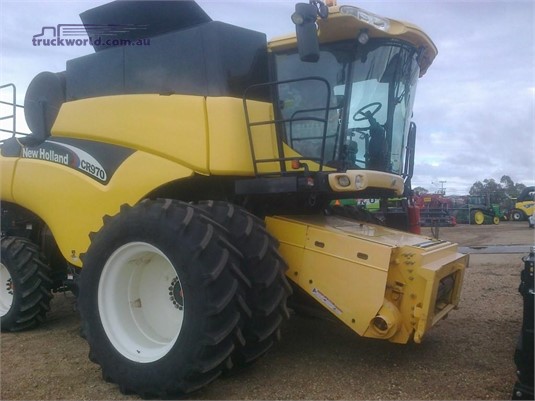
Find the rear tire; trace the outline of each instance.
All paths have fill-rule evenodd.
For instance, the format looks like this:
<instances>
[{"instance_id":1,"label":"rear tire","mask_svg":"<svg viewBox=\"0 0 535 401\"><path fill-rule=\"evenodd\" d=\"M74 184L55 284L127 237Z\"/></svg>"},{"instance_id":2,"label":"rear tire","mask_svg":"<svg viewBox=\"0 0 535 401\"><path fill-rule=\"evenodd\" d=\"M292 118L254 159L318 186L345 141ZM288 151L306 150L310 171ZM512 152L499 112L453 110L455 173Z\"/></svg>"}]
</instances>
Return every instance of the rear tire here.
<instances>
[{"instance_id":1,"label":"rear tire","mask_svg":"<svg viewBox=\"0 0 535 401\"><path fill-rule=\"evenodd\" d=\"M95 235L85 257L80 282L79 308L84 332L90 347L90 359L101 366L104 379L118 384L122 393L135 393L143 397L166 397L187 394L202 387L215 379L230 365L239 323L241 319L237 294L241 256L215 228L215 223L190 205L172 200L143 201L134 207L123 206L119 214L107 220L101 230Z\"/></svg>"},{"instance_id":2,"label":"rear tire","mask_svg":"<svg viewBox=\"0 0 535 401\"><path fill-rule=\"evenodd\" d=\"M19 331L35 327L44 321L47 313L50 309L49 305L52 297L51 291L52 281L50 277L50 270L36 245L24 238L14 237L5 237L1 239L0 292L0 301L1 331Z\"/></svg>"},{"instance_id":3,"label":"rear tire","mask_svg":"<svg viewBox=\"0 0 535 401\"><path fill-rule=\"evenodd\" d=\"M250 312L245 314L242 324L242 332L245 343L234 352L233 360L239 367L250 364L266 353L280 337L280 327L284 320L288 319L287 300L292 291L290 286L285 276L287 265L278 251L278 242L266 230L262 221L242 208L226 202L218 201L209 201L200 203L201 208L209 212L211 217L228 231L232 244L245 256L241 268L243 274L251 284L251 288L244 288L244 296L246 305Z\"/></svg>"},{"instance_id":4,"label":"rear tire","mask_svg":"<svg viewBox=\"0 0 535 401\"><path fill-rule=\"evenodd\" d=\"M517 209L513 209L510 213L510 219L513 221L521 221L525 219L525 216L523 212L522 211Z\"/></svg>"}]
</instances>

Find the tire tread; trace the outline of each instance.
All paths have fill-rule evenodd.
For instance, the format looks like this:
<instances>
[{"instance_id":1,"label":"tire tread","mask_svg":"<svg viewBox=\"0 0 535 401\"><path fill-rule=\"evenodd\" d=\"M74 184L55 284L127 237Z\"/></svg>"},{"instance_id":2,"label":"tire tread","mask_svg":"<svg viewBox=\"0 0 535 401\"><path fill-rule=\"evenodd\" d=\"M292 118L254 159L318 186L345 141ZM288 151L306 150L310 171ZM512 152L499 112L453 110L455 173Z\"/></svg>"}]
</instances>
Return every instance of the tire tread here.
<instances>
[{"instance_id":1,"label":"tire tread","mask_svg":"<svg viewBox=\"0 0 535 401\"><path fill-rule=\"evenodd\" d=\"M49 304L52 297L51 291L52 281L50 277L51 271L37 245L25 238L17 237L2 237L1 242L1 250L2 262L8 270L15 285L15 292L12 307L1 319L1 331L20 331L36 327L45 320L46 314L50 309Z\"/></svg>"},{"instance_id":2,"label":"tire tread","mask_svg":"<svg viewBox=\"0 0 535 401\"><path fill-rule=\"evenodd\" d=\"M288 318L286 306L286 301L292 290L284 274L288 267L277 250L278 241L268 233L262 221L241 207L222 201L204 201L199 203L198 207L208 212L213 219L226 230L233 245L242 253L244 258L240 269L241 273L250 285L242 287L242 296L249 313L244 314L240 333L242 337L237 339L237 347L233 356L235 365L242 366L250 364L266 353L278 340L281 323Z\"/></svg>"}]
</instances>

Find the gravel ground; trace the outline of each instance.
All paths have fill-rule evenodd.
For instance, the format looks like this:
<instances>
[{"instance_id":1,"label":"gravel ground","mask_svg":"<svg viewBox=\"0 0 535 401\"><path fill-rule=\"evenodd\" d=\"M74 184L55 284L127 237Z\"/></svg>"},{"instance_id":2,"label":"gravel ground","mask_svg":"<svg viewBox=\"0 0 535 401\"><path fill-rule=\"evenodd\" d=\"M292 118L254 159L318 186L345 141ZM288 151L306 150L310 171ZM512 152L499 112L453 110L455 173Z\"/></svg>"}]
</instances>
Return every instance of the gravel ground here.
<instances>
[{"instance_id":1,"label":"gravel ground","mask_svg":"<svg viewBox=\"0 0 535 401\"><path fill-rule=\"evenodd\" d=\"M396 399L509 399L515 379L513 353L521 323L522 301L518 288L523 254L473 254L467 269L460 308L432 329L421 344L399 345L358 337L339 323L295 316L284 326L282 341L277 347L251 367L219 380L190 397L194 399ZM1 400L60 399L138 399L138 397L122 395L116 385L102 381L99 367L87 360L88 346L79 335L80 324L72 296L60 294L53 299L52 310L46 323L36 330L20 333L2 333L0 339L1 358L0 395ZM439 238L455 241L464 246L508 244L531 245L535 242L534 231L528 229L527 224L507 222L496 226L460 226L440 229ZM430 229L423 229L425 235L430 235Z\"/></svg>"}]
</instances>

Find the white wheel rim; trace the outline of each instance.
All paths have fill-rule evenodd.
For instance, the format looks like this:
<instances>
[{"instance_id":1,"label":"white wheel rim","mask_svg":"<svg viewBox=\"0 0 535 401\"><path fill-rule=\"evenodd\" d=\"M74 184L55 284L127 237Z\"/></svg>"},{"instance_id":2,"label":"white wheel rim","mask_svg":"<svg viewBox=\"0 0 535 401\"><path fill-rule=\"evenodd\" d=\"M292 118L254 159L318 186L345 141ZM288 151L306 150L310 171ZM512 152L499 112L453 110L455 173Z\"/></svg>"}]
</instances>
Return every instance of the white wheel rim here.
<instances>
[{"instance_id":1,"label":"white wheel rim","mask_svg":"<svg viewBox=\"0 0 535 401\"><path fill-rule=\"evenodd\" d=\"M175 343L181 330L184 317L183 299L178 294L182 295L182 287L172 263L159 249L147 243L133 242L124 245L117 249L106 262L101 275L98 291L98 308L103 327L112 345L125 357L136 362L147 363L155 361L166 355Z\"/></svg>"},{"instance_id":2,"label":"white wheel rim","mask_svg":"<svg viewBox=\"0 0 535 401\"><path fill-rule=\"evenodd\" d=\"M0 292L0 316L4 316L8 313L11 308L13 301L13 285L12 278L8 270L5 265L0 263L0 281L1 285Z\"/></svg>"}]
</instances>

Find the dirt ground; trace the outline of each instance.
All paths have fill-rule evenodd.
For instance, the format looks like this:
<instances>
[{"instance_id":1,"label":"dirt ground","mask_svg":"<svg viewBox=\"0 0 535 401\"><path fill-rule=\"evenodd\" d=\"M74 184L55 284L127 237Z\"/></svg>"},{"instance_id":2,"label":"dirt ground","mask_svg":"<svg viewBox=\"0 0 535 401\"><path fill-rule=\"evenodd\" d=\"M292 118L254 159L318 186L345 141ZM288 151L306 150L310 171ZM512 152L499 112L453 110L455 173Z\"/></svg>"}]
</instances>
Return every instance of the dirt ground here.
<instances>
[{"instance_id":1,"label":"dirt ground","mask_svg":"<svg viewBox=\"0 0 535 401\"><path fill-rule=\"evenodd\" d=\"M513 354L521 323L522 301L518 288L523 254L473 254L467 269L460 308L432 329L421 344L397 345L358 337L340 324L316 319L294 316L284 327L282 340L277 347L251 367L214 383L191 396L192 399L342 399L350 400L400 399L509 399L515 379ZM79 318L73 308L74 300L71 295L58 294L53 300L51 312L45 324L30 332L1 334L1 399L34 400L78 399L83 400L139 399L138 397L121 395L116 385L102 381L99 367L87 360L88 346L79 335ZM527 223L506 222L495 226L460 226L440 229L439 238L457 242L463 246L486 245L534 245L534 230L528 229ZM423 229L423 234L430 235L430 229Z\"/></svg>"}]
</instances>

